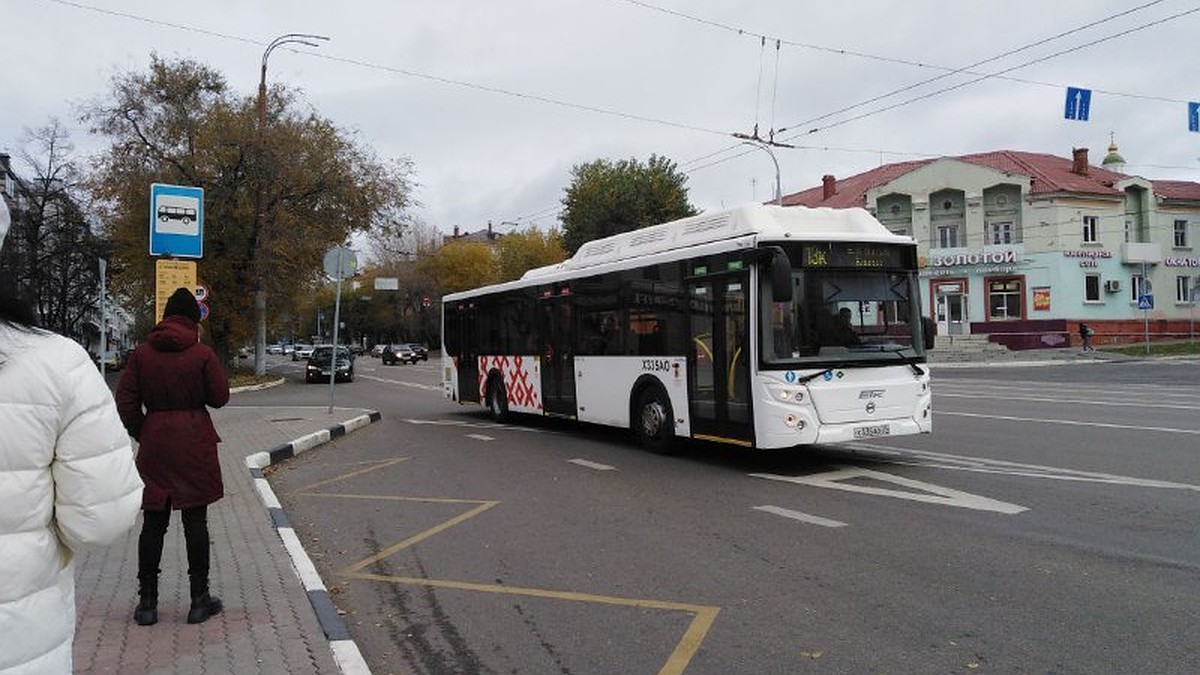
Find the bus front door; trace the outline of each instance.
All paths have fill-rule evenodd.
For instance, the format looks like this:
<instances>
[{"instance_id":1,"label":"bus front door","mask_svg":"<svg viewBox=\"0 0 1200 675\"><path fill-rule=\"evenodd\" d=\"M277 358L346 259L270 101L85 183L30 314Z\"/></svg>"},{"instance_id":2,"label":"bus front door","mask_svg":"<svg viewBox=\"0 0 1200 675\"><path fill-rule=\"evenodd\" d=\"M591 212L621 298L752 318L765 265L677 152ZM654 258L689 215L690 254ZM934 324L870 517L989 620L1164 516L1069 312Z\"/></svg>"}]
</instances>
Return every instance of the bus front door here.
<instances>
[{"instance_id":1,"label":"bus front door","mask_svg":"<svg viewBox=\"0 0 1200 675\"><path fill-rule=\"evenodd\" d=\"M707 277L689 284L689 316L691 344L689 350L689 392L693 436L697 438L749 446L753 441L749 380L750 374L747 314L748 300L748 274L741 273Z\"/></svg>"},{"instance_id":2,"label":"bus front door","mask_svg":"<svg viewBox=\"0 0 1200 675\"><path fill-rule=\"evenodd\" d=\"M453 329L458 331L459 356L457 358L459 401L481 403L479 375L479 348L476 332L476 308L471 303L458 303L455 309L456 313Z\"/></svg>"},{"instance_id":3,"label":"bus front door","mask_svg":"<svg viewBox=\"0 0 1200 675\"><path fill-rule=\"evenodd\" d=\"M552 297L541 300L539 305L540 323L540 333L542 337L541 370L541 379L544 413L549 415L576 417L576 396L574 374L574 356L572 332L572 314L571 297Z\"/></svg>"}]
</instances>

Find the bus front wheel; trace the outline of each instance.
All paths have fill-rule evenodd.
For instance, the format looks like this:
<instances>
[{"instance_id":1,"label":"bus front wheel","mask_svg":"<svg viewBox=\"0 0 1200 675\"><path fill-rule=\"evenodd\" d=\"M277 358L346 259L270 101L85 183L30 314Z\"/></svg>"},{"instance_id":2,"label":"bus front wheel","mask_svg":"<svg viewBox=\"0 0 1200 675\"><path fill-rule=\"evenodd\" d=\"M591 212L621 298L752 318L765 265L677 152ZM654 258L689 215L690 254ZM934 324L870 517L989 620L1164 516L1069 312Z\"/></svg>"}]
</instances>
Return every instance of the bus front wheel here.
<instances>
[{"instance_id":1,"label":"bus front wheel","mask_svg":"<svg viewBox=\"0 0 1200 675\"><path fill-rule=\"evenodd\" d=\"M650 386L639 395L632 426L639 444L646 449L659 454L666 454L672 451L675 439L673 414L670 403L665 394L658 387Z\"/></svg>"},{"instance_id":2,"label":"bus front wheel","mask_svg":"<svg viewBox=\"0 0 1200 675\"><path fill-rule=\"evenodd\" d=\"M507 420L508 416L508 408L505 389L501 381L497 377L490 380L488 388L487 404L490 415L495 422L503 422Z\"/></svg>"}]
</instances>

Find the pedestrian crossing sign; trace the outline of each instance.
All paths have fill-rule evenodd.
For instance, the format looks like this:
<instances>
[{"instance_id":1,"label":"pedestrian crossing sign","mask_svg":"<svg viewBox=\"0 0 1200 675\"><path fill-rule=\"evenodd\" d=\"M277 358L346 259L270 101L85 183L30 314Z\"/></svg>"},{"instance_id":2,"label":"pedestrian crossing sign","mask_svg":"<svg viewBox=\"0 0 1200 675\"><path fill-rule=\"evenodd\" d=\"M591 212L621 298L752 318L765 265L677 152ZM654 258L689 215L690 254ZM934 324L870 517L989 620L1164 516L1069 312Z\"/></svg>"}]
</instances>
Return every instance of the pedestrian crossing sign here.
<instances>
[{"instance_id":1,"label":"pedestrian crossing sign","mask_svg":"<svg viewBox=\"0 0 1200 675\"><path fill-rule=\"evenodd\" d=\"M1154 309L1154 300L1152 294L1141 294L1138 298L1138 310L1149 310Z\"/></svg>"}]
</instances>

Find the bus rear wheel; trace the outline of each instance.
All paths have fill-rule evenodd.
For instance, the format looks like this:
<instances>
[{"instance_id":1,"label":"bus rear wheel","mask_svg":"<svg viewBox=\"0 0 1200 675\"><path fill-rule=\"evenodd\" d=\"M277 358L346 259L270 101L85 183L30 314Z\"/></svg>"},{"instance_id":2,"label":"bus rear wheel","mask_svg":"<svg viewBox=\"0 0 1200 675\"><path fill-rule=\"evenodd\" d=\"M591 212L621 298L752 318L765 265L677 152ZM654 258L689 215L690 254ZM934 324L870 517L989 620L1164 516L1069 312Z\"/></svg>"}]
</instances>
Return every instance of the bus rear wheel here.
<instances>
[{"instance_id":1,"label":"bus rear wheel","mask_svg":"<svg viewBox=\"0 0 1200 675\"><path fill-rule=\"evenodd\" d=\"M491 418L497 423L506 421L509 414L505 389L501 381L497 378L492 378L489 382L487 398L487 405Z\"/></svg>"},{"instance_id":2,"label":"bus rear wheel","mask_svg":"<svg viewBox=\"0 0 1200 675\"><path fill-rule=\"evenodd\" d=\"M639 444L644 448L654 453L663 454L671 453L675 445L674 422L670 402L660 388L652 386L641 392L635 409L632 427Z\"/></svg>"}]
</instances>

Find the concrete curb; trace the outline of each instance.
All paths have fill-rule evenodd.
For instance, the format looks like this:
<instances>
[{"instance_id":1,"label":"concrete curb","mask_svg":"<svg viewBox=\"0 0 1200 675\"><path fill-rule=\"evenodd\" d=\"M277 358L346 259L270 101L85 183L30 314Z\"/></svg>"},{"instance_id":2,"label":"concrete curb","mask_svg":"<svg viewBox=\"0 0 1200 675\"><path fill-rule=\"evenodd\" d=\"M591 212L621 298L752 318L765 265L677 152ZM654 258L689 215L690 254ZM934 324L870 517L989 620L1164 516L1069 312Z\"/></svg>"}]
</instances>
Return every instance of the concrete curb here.
<instances>
[{"instance_id":1,"label":"concrete curb","mask_svg":"<svg viewBox=\"0 0 1200 675\"><path fill-rule=\"evenodd\" d=\"M275 464L380 420L382 415L375 410L337 425L309 434L265 452L254 453L245 458L256 489L271 518L273 525L284 544L296 573L303 586L341 673L348 675L370 675L370 670L337 611L320 576L291 525L263 472L265 467Z\"/></svg>"},{"instance_id":2,"label":"concrete curb","mask_svg":"<svg viewBox=\"0 0 1200 675\"><path fill-rule=\"evenodd\" d=\"M271 388L282 384L286 381L284 378L280 378L271 382L253 385L248 385L229 389L231 394L252 391L257 391Z\"/></svg>"}]
</instances>

